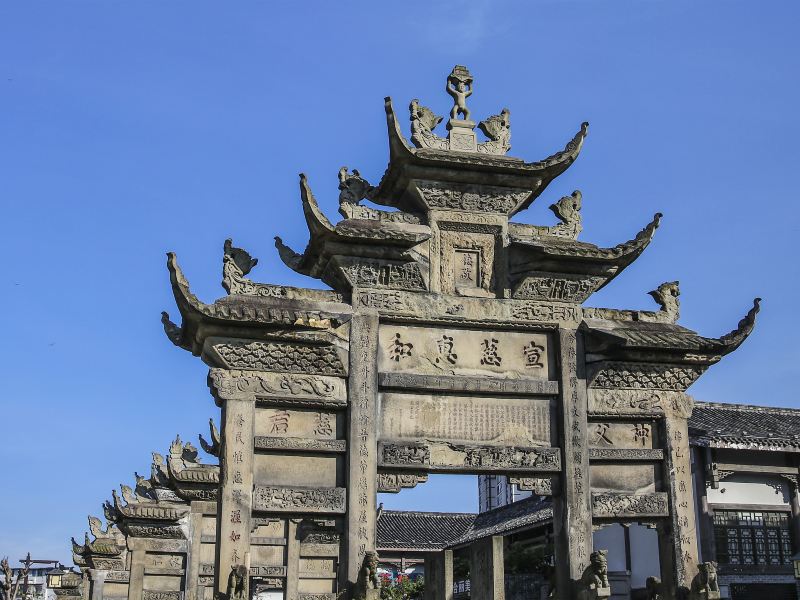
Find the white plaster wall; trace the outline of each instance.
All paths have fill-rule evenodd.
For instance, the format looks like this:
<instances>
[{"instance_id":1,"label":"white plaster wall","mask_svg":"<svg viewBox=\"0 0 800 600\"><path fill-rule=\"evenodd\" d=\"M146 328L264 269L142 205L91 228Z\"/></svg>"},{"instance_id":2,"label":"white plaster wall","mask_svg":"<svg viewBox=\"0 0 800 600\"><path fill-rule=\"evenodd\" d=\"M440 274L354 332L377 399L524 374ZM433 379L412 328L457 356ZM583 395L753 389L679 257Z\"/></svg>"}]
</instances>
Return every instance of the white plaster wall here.
<instances>
[{"instance_id":1,"label":"white plaster wall","mask_svg":"<svg viewBox=\"0 0 800 600\"><path fill-rule=\"evenodd\" d=\"M631 555L631 588L644 588L647 577L651 576L660 577L658 538L657 531L640 525L633 525L629 526L630 533Z\"/></svg>"},{"instance_id":2,"label":"white plaster wall","mask_svg":"<svg viewBox=\"0 0 800 600\"><path fill-rule=\"evenodd\" d=\"M776 476L752 474L734 474L720 481L718 489L707 489L708 502L714 504L748 504L771 505L786 505L790 502L788 483Z\"/></svg>"}]
</instances>

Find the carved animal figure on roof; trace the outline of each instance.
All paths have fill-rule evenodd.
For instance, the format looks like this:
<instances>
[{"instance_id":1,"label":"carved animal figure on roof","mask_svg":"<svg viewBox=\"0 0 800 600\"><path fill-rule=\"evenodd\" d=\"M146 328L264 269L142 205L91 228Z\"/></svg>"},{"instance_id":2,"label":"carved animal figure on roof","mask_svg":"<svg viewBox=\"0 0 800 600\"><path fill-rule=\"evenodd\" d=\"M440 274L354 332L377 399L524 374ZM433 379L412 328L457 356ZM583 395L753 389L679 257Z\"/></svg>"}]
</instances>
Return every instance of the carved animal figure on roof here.
<instances>
[{"instance_id":1,"label":"carved animal figure on roof","mask_svg":"<svg viewBox=\"0 0 800 600\"><path fill-rule=\"evenodd\" d=\"M232 246L232 239L225 239L224 245L223 268L223 274L222 287L230 294L241 293L239 287L244 277L258 264L258 259L251 256L246 250Z\"/></svg>"},{"instance_id":2,"label":"carved animal figure on roof","mask_svg":"<svg viewBox=\"0 0 800 600\"><path fill-rule=\"evenodd\" d=\"M339 204L357 204L363 199L368 198L375 188L369 184L367 180L362 177L357 169L353 169L352 173L348 173L348 168L344 166L340 168L338 176L339 180L339 184L338 189L340 190L339 199Z\"/></svg>"},{"instance_id":3,"label":"carved animal figure on roof","mask_svg":"<svg viewBox=\"0 0 800 600\"><path fill-rule=\"evenodd\" d=\"M698 564L698 574L693 578L690 589L689 600L719 600L721 597L717 576L717 566L715 562L706 562Z\"/></svg>"},{"instance_id":4,"label":"carved animal figure on roof","mask_svg":"<svg viewBox=\"0 0 800 600\"><path fill-rule=\"evenodd\" d=\"M442 121L443 117L437 115L428 108L420 104L418 100L414 98L409 105L411 124L411 140L418 148L431 148L446 149L448 145L447 141L433 133L436 126Z\"/></svg>"},{"instance_id":5,"label":"carved animal figure on roof","mask_svg":"<svg viewBox=\"0 0 800 600\"><path fill-rule=\"evenodd\" d=\"M367 551L364 557L362 565L355 586L353 597L354 600L369 600L373 597L377 597L377 593L370 592L379 590L380 584L377 573L378 563L378 556L376 552L372 551Z\"/></svg>"},{"instance_id":6,"label":"carved animal figure on roof","mask_svg":"<svg viewBox=\"0 0 800 600\"><path fill-rule=\"evenodd\" d=\"M662 317L665 322L675 323L679 317L679 302L678 298L680 294L679 285L678 281L662 283L656 290L648 292L660 306L660 312Z\"/></svg>"},{"instance_id":7,"label":"carved animal figure on roof","mask_svg":"<svg viewBox=\"0 0 800 600\"><path fill-rule=\"evenodd\" d=\"M478 126L481 130L490 140L478 146L479 152L483 152L493 154L504 154L511 148L510 143L511 132L510 129L510 111L504 107L499 115L494 115L480 122Z\"/></svg>"},{"instance_id":8,"label":"carved animal figure on roof","mask_svg":"<svg viewBox=\"0 0 800 600\"><path fill-rule=\"evenodd\" d=\"M571 195L563 197L549 207L561 222L548 230L550 235L572 239L576 239L582 230L582 217L580 213L582 206L582 193L578 190L574 190Z\"/></svg>"},{"instance_id":9,"label":"carved animal figure on roof","mask_svg":"<svg viewBox=\"0 0 800 600\"><path fill-rule=\"evenodd\" d=\"M205 452L215 457L219 457L220 443L220 439L219 432L212 418L210 418L209 421L211 444L206 441L201 434L198 436L201 447Z\"/></svg>"},{"instance_id":10,"label":"carved animal figure on roof","mask_svg":"<svg viewBox=\"0 0 800 600\"><path fill-rule=\"evenodd\" d=\"M608 578L607 550L598 550L590 554L590 564L585 570L581 578L578 583L579 590L578 595L579 600L596 600L602 598L608 598L611 594L611 590Z\"/></svg>"},{"instance_id":11,"label":"carved animal figure on roof","mask_svg":"<svg viewBox=\"0 0 800 600\"><path fill-rule=\"evenodd\" d=\"M109 536L109 526L104 530L102 527L102 521L98 518L90 515L88 518L89 526L91 534L96 538L104 538Z\"/></svg>"}]
</instances>

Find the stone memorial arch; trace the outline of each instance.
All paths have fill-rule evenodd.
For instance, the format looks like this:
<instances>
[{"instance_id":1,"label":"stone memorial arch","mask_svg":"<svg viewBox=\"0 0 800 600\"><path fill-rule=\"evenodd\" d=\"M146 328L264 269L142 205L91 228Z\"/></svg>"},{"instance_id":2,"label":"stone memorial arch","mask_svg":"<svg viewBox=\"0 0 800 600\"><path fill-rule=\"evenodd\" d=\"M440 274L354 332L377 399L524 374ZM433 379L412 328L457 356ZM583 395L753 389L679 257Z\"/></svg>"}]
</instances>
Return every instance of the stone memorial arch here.
<instances>
[{"instance_id":1,"label":"stone memorial arch","mask_svg":"<svg viewBox=\"0 0 800 600\"><path fill-rule=\"evenodd\" d=\"M222 284L228 295L208 305L193 295L173 253L167 263L181 320L180 327L163 315L165 330L172 341L209 364L209 387L222 412L214 586L225 597L247 598L249 585L273 585L290 600L374 597L376 494L424 484L430 473L504 474L518 485L554 499L556 587L560 598L583 597L592 549L592 529L611 523L646 522L660 531L660 562L652 571L662 579L663 597L672 598L689 588L698 570L687 431L693 400L684 392L707 368L738 347L753 329L758 301L730 334L710 339L678 325L678 282L666 283L651 293L660 308L654 311L585 308L581 305L644 252L659 225L660 214L629 240L607 249L580 240L582 195L577 191L552 203L556 224L535 226L512 221L578 158L589 128L585 122L563 150L535 163L510 157L510 114L507 109L476 124L486 139L479 140L467 103L474 81L466 67L456 66L446 80L453 102L445 138L435 132L442 118L416 100L410 101L410 140L404 136L391 99L385 98L390 164L376 186L343 166L338 177L341 221L334 225L320 209L305 176L300 177L300 200L311 238L302 254L275 240L280 257L292 270L327 283L329 291L256 283L247 277L257 261L227 240L224 247ZM502 567L502 549L490 543L478 549L480 569L473 569L473 599L502 598L493 573ZM380 210L360 204L364 200L393 209Z\"/></svg>"}]
</instances>

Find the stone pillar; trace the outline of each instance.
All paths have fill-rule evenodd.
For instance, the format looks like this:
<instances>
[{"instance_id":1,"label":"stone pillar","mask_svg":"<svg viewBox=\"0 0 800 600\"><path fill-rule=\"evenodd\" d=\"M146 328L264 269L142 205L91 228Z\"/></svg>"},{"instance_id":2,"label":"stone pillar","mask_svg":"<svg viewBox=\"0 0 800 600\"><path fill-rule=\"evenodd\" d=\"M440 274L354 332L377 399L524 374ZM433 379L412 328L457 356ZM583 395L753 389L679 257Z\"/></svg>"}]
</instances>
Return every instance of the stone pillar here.
<instances>
[{"instance_id":1,"label":"stone pillar","mask_svg":"<svg viewBox=\"0 0 800 600\"><path fill-rule=\"evenodd\" d=\"M678 589L684 588L689 589L693 578L697 572L697 546L695 526L695 517L688 435L687 417L667 415L663 421L663 427L665 446L665 469L664 478L672 510L667 522L659 527L659 545L662 575L662 580L667 588L667 597L679 597Z\"/></svg>"},{"instance_id":2,"label":"stone pillar","mask_svg":"<svg viewBox=\"0 0 800 600\"><path fill-rule=\"evenodd\" d=\"M189 539L188 543L189 549L186 556L186 561L185 596L186 600L204 600L198 597L198 584L199 578L203 513L202 506L205 502L192 501L190 506L191 510L189 517Z\"/></svg>"},{"instance_id":3,"label":"stone pillar","mask_svg":"<svg viewBox=\"0 0 800 600\"><path fill-rule=\"evenodd\" d=\"M300 541L298 535L298 527L299 519L289 519L287 527L286 574L286 584L284 596L287 600L295 600L298 596L299 569L300 553Z\"/></svg>"},{"instance_id":4,"label":"stone pillar","mask_svg":"<svg viewBox=\"0 0 800 600\"><path fill-rule=\"evenodd\" d=\"M90 595L91 600L103 600L104 596L104 585L107 572L106 570L90 569L91 592Z\"/></svg>"},{"instance_id":5,"label":"stone pillar","mask_svg":"<svg viewBox=\"0 0 800 600\"><path fill-rule=\"evenodd\" d=\"M503 536L493 536L473 542L470 548L470 575L471 597L477 600L504 600L504 561Z\"/></svg>"},{"instance_id":6,"label":"stone pillar","mask_svg":"<svg viewBox=\"0 0 800 600\"><path fill-rule=\"evenodd\" d=\"M453 550L442 550L444 551L426 553L425 558L425 580L424 595L425 600L452 600L453 596Z\"/></svg>"},{"instance_id":7,"label":"stone pillar","mask_svg":"<svg viewBox=\"0 0 800 600\"><path fill-rule=\"evenodd\" d=\"M143 585L146 557L147 551L142 548L131 549L130 572L128 590L128 600L142 600L143 596Z\"/></svg>"},{"instance_id":8,"label":"stone pillar","mask_svg":"<svg viewBox=\"0 0 800 600\"><path fill-rule=\"evenodd\" d=\"M219 396L222 400L222 420L220 457L220 486L217 510L215 573L215 591L225 595L231 569L241 564L249 568L250 559L249 552L253 487L253 453L255 402L253 395L238 396L233 394L226 398L219 391ZM222 377L233 378L226 371ZM245 592L244 598L249 597L249 587ZM249 586L249 573L246 579Z\"/></svg>"},{"instance_id":9,"label":"stone pillar","mask_svg":"<svg viewBox=\"0 0 800 600\"><path fill-rule=\"evenodd\" d=\"M346 558L348 587L356 582L366 551L375 551L377 455L376 424L377 416L377 365L378 319L377 314L354 314L351 321L350 340L348 393L347 502L347 554Z\"/></svg>"},{"instance_id":10,"label":"stone pillar","mask_svg":"<svg viewBox=\"0 0 800 600\"><path fill-rule=\"evenodd\" d=\"M716 561L716 550L713 525L713 516L708 502L706 481L710 466L711 458L710 448L698 448L689 450L695 453L694 489L696 498L695 506L698 514L699 530L700 538L698 542L702 562Z\"/></svg>"},{"instance_id":11,"label":"stone pillar","mask_svg":"<svg viewBox=\"0 0 800 600\"><path fill-rule=\"evenodd\" d=\"M575 582L582 576L592 550L592 523L587 434L587 399L583 343L581 335L574 330L561 329L559 333L561 374L561 414L563 447L562 462L561 492L553 495L554 524L554 542L558 597L566 598L573 596Z\"/></svg>"}]
</instances>

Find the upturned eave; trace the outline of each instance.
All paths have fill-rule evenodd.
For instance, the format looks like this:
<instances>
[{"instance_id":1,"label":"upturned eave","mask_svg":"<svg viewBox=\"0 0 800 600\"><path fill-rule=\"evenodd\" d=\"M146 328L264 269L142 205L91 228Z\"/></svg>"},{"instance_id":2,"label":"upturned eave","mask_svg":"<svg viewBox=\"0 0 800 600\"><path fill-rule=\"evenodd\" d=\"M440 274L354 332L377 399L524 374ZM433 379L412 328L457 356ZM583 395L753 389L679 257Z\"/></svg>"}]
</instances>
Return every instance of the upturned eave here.
<instances>
[{"instance_id":1,"label":"upturned eave","mask_svg":"<svg viewBox=\"0 0 800 600\"><path fill-rule=\"evenodd\" d=\"M369 199L378 204L395 207L408 212L420 211L419 201L408 190L411 180L421 179L493 186L502 186L530 190L529 194L509 212L509 216L526 209L542 193L549 183L561 174L577 159L588 132L588 123L583 123L580 129L563 149L540 161L528 162L518 158L472 152L463 152L414 147L405 139L394 110L391 98L387 97L385 101L390 157L389 166Z\"/></svg>"},{"instance_id":2,"label":"upturned eave","mask_svg":"<svg viewBox=\"0 0 800 600\"><path fill-rule=\"evenodd\" d=\"M308 300L237 295L224 297L209 305L200 301L190 288L189 283L179 266L174 253L167 253L167 264L174 297L182 318L180 326L170 320L168 313L162 313L162 321L167 336L177 346L199 355L209 329L224 327L263 328L268 326L301 330L314 330L319 328L319 323L328 323L335 327L348 320L352 312L351 307L345 303L312 301Z\"/></svg>"}]
</instances>

